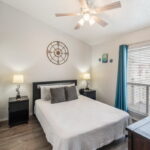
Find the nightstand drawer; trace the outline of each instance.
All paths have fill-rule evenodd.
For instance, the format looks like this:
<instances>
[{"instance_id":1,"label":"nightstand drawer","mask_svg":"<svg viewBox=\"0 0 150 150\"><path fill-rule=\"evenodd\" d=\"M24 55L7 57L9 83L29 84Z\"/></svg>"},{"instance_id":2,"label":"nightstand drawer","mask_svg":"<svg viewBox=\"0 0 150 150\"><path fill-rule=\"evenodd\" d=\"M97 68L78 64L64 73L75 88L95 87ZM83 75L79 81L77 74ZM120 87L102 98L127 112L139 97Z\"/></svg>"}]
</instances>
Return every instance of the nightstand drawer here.
<instances>
[{"instance_id":1,"label":"nightstand drawer","mask_svg":"<svg viewBox=\"0 0 150 150\"><path fill-rule=\"evenodd\" d=\"M24 110L17 112L18 111L14 112L9 113L9 125L11 126L16 125L22 123L28 122L29 116L28 110Z\"/></svg>"},{"instance_id":2,"label":"nightstand drawer","mask_svg":"<svg viewBox=\"0 0 150 150\"><path fill-rule=\"evenodd\" d=\"M14 112L23 110L28 109L29 105L28 101L21 101L17 102L11 102L9 105L9 110L10 112Z\"/></svg>"},{"instance_id":3,"label":"nightstand drawer","mask_svg":"<svg viewBox=\"0 0 150 150\"><path fill-rule=\"evenodd\" d=\"M87 93L89 92L85 93L84 94L84 95L90 98L95 99L96 99L96 92L94 91L92 92Z\"/></svg>"}]
</instances>

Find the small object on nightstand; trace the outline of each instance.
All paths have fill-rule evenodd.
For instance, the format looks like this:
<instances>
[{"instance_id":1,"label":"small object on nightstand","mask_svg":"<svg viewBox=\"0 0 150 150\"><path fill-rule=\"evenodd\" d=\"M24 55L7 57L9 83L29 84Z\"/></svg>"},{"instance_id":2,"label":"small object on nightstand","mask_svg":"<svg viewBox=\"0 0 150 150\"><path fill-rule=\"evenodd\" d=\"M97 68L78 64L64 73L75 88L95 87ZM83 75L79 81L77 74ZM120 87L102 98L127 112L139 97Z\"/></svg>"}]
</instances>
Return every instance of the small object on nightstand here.
<instances>
[{"instance_id":1,"label":"small object on nightstand","mask_svg":"<svg viewBox=\"0 0 150 150\"><path fill-rule=\"evenodd\" d=\"M9 98L9 105L8 109L9 113L9 126L12 127L12 126L24 123L28 123L29 117L29 100L27 96L23 96L19 99L16 99L16 97L13 97Z\"/></svg>"},{"instance_id":2,"label":"small object on nightstand","mask_svg":"<svg viewBox=\"0 0 150 150\"><path fill-rule=\"evenodd\" d=\"M90 98L96 100L96 90L88 89L90 90L80 89L80 94Z\"/></svg>"}]
</instances>

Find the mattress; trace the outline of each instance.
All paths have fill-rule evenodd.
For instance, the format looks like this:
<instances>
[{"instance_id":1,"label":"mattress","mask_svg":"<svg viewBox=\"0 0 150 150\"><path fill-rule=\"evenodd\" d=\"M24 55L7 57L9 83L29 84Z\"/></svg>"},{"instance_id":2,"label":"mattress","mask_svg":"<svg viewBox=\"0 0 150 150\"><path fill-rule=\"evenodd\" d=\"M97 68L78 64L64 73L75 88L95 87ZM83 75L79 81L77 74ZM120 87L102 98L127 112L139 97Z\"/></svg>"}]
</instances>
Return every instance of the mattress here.
<instances>
[{"instance_id":1,"label":"mattress","mask_svg":"<svg viewBox=\"0 0 150 150\"><path fill-rule=\"evenodd\" d=\"M46 101L41 99L36 101L35 106L35 114L41 125L45 133L48 142L52 144L54 150L94 150L110 143L115 140L119 139L125 135L125 129L129 122L129 114L120 110L105 104L91 99L84 96L78 96L80 97L76 100L65 102L55 104L51 104L50 101Z\"/></svg>"}]
</instances>

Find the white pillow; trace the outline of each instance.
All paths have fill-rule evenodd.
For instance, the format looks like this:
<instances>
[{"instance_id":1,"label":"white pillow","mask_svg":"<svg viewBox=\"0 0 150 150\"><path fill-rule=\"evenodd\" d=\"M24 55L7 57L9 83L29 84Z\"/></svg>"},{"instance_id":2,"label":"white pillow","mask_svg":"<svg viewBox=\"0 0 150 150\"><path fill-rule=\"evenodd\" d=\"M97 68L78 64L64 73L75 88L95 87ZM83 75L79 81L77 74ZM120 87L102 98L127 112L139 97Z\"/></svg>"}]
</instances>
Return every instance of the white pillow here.
<instances>
[{"instance_id":1,"label":"white pillow","mask_svg":"<svg viewBox=\"0 0 150 150\"><path fill-rule=\"evenodd\" d=\"M78 86L76 86L77 95L79 96L80 95Z\"/></svg>"},{"instance_id":2,"label":"white pillow","mask_svg":"<svg viewBox=\"0 0 150 150\"><path fill-rule=\"evenodd\" d=\"M50 89L52 88L56 88L68 86L73 86L76 84L54 84L56 85L52 84L54 85L42 85L40 86L41 92L41 99L47 100L51 100L51 96Z\"/></svg>"}]
</instances>

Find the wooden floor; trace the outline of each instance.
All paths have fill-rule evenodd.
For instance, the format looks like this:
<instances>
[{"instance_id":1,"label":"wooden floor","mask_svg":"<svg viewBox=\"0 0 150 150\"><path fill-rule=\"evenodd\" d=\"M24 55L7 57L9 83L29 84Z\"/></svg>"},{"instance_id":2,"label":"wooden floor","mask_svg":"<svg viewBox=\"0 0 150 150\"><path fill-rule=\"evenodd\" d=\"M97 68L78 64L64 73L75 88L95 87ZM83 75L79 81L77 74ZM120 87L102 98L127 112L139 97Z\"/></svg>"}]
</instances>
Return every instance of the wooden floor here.
<instances>
[{"instance_id":1,"label":"wooden floor","mask_svg":"<svg viewBox=\"0 0 150 150\"><path fill-rule=\"evenodd\" d=\"M50 144L48 143L46 139L43 131L41 127L37 121L34 117L31 117L29 123L27 124L20 125L10 128L8 126L6 122L4 123L0 123L0 150L52 150L52 148ZM127 141L123 140L122 140L115 142L103 148L99 149L100 150L127 150Z\"/></svg>"}]
</instances>

